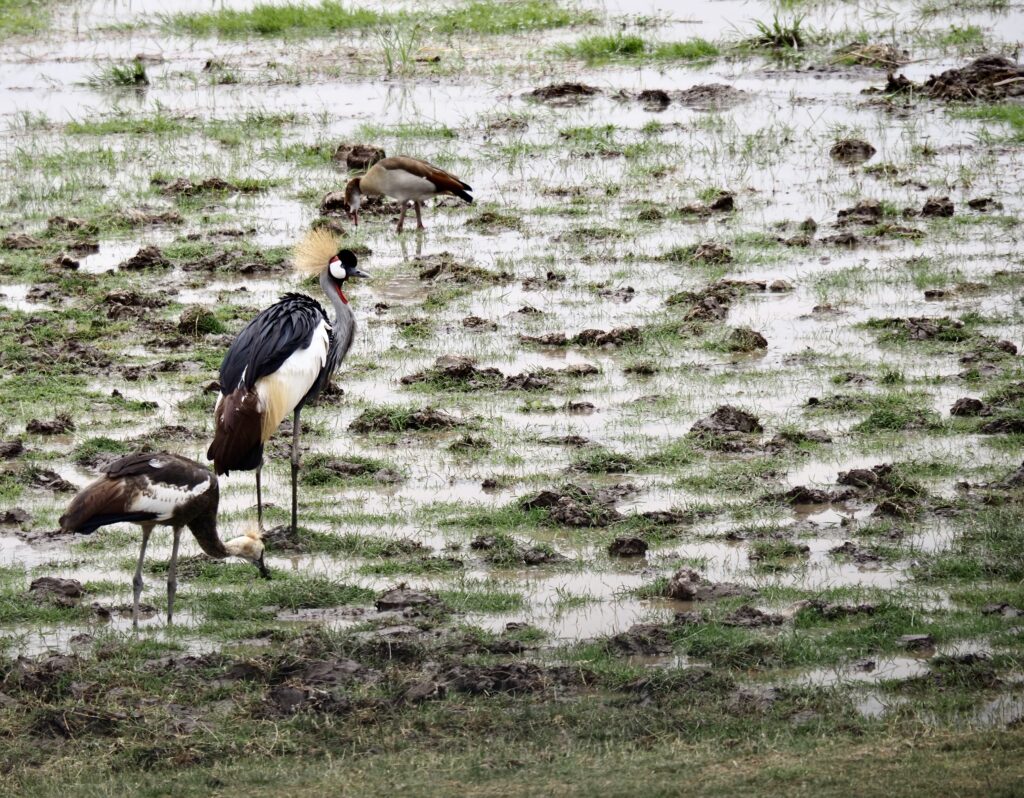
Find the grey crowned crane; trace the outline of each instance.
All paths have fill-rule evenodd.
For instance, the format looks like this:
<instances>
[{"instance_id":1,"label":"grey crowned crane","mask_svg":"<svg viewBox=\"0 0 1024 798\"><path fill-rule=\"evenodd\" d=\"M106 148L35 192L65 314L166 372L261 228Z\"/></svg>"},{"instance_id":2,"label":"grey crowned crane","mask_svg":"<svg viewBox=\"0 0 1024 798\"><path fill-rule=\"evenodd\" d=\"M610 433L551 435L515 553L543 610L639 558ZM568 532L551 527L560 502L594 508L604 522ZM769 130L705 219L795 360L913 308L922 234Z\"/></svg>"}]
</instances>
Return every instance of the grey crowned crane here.
<instances>
[{"instance_id":1,"label":"grey crowned crane","mask_svg":"<svg viewBox=\"0 0 1024 798\"><path fill-rule=\"evenodd\" d=\"M217 533L217 517L219 490L216 476L202 465L184 457L164 452L144 453L127 455L106 466L101 477L80 491L72 500L66 512L60 519L61 530L67 533L91 534L102 526L123 522L138 523L142 529L142 541L133 583L133 628L138 626L139 602L143 586L142 567L149 538L155 525L172 526L173 542L167 577L168 623L173 623L173 608L176 589L176 566L182 529L187 526L204 552L213 558L239 557L255 564L263 577L270 578L263 558L264 546L257 531L222 542Z\"/></svg>"},{"instance_id":2,"label":"grey crowned crane","mask_svg":"<svg viewBox=\"0 0 1024 798\"><path fill-rule=\"evenodd\" d=\"M454 195L470 203L474 201L469 192L473 190L469 185L447 172L422 160L403 156L385 158L372 166L363 176L354 178L348 182L345 188L345 200L354 225L358 225L358 217L362 196L389 196L401 203L402 208L396 231L401 234L409 202L414 206L419 230L424 229L421 216L421 203L432 197L442 195Z\"/></svg>"},{"instance_id":3,"label":"grey crowned crane","mask_svg":"<svg viewBox=\"0 0 1024 798\"><path fill-rule=\"evenodd\" d=\"M357 324L342 288L350 277L369 277L357 267L357 257L348 249L339 249L339 242L332 232L322 228L311 231L295 248L293 260L296 271L306 275L318 275L321 288L336 312L333 327L320 303L307 296L288 292L275 304L259 313L234 340L223 360L220 371L220 391L215 410L215 434L207 454L219 476L234 470L255 470L259 524L262 528L261 472L264 446L287 415L293 414L291 465L292 489L291 528L294 535L297 525L297 477L299 466L300 413L307 404L315 400L345 356L352 343Z\"/></svg>"}]
</instances>

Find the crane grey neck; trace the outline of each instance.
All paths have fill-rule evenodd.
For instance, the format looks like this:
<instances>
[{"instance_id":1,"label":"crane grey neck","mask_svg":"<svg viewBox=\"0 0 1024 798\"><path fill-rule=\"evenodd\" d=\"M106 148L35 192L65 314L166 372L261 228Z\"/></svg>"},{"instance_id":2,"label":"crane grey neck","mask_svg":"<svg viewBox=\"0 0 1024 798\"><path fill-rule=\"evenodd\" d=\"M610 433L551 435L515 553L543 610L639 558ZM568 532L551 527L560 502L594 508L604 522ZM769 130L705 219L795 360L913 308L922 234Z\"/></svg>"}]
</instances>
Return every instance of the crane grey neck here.
<instances>
[{"instance_id":1,"label":"crane grey neck","mask_svg":"<svg viewBox=\"0 0 1024 798\"><path fill-rule=\"evenodd\" d=\"M329 270L325 269L320 276L320 284L323 291L330 301L334 309L335 317L331 344L328 353L327 374L332 373L343 361L353 341L356 327L355 317L349 305L341 300L330 278Z\"/></svg>"}]
</instances>

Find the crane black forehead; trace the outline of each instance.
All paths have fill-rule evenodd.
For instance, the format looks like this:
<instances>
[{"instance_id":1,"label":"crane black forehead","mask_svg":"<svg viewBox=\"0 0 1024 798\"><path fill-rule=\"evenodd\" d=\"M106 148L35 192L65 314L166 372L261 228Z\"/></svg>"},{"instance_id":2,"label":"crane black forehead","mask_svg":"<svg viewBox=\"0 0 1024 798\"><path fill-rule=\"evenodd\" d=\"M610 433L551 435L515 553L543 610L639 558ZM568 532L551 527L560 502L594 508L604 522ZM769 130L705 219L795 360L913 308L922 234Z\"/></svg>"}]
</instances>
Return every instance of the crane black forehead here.
<instances>
[{"instance_id":1,"label":"crane black forehead","mask_svg":"<svg viewBox=\"0 0 1024 798\"><path fill-rule=\"evenodd\" d=\"M346 270L350 270L356 268L357 264L357 259L354 253L350 250L346 249L341 249L337 254L337 256Z\"/></svg>"}]
</instances>

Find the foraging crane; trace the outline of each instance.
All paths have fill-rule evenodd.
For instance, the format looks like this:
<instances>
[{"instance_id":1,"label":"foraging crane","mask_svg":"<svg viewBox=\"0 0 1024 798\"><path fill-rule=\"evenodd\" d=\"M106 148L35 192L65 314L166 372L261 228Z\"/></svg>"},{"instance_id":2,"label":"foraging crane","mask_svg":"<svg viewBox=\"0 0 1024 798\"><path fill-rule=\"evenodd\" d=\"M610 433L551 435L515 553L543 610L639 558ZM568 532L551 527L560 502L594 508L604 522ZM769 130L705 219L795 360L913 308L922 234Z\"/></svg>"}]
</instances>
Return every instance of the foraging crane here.
<instances>
[{"instance_id":1,"label":"foraging crane","mask_svg":"<svg viewBox=\"0 0 1024 798\"><path fill-rule=\"evenodd\" d=\"M239 557L253 563L265 579L270 577L264 562L264 546L257 531L222 542L217 532L217 514L219 495L217 477L204 466L187 458L165 452L153 453L142 452L125 456L106 466L101 477L80 491L72 500L66 512L60 519L61 531L68 533L91 534L102 526L123 522L138 523L142 528L142 541L133 583L133 629L138 627L139 603L143 586L142 569L147 545L154 526L167 525L173 528L173 543L167 578L168 624L173 623L173 608L176 591L176 567L182 527L187 526L204 552L213 558Z\"/></svg>"},{"instance_id":2,"label":"foraging crane","mask_svg":"<svg viewBox=\"0 0 1024 798\"><path fill-rule=\"evenodd\" d=\"M355 319L342 289L347 278L370 276L358 268L356 256L348 249L338 249L339 243L333 233L321 228L312 231L294 248L294 268L302 274L319 276L320 286L335 309L334 327L328 326L328 316L320 304L308 296L288 292L277 303L259 313L234 340L222 362L220 372L221 389L215 409L215 434L207 454L219 476L235 470L255 470L259 524L262 529L261 473L264 446L287 415L293 413L291 464L292 489L291 528L293 536L297 528L297 477L299 466L300 412L305 405L315 400L351 347L356 327Z\"/></svg>"},{"instance_id":3,"label":"foraging crane","mask_svg":"<svg viewBox=\"0 0 1024 798\"><path fill-rule=\"evenodd\" d=\"M409 202L414 205L417 221L417 229L424 229L421 216L421 203L431 197L448 194L457 196L469 203L474 201L468 192L473 190L469 185L445 171L422 160L403 156L385 158L372 166L363 176L354 178L348 182L345 188L345 200L354 225L358 225L358 216L362 196L390 196L401 203L401 211L396 232L401 233Z\"/></svg>"}]
</instances>

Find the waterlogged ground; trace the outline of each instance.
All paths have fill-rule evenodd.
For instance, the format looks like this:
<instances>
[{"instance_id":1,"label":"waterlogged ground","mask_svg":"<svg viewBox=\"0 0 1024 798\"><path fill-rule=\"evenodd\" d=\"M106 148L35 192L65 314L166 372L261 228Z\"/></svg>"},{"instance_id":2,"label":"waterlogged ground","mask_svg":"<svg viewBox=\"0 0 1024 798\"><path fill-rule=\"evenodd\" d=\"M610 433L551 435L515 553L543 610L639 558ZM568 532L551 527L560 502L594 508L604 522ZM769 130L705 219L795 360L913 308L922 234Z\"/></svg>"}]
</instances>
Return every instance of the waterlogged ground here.
<instances>
[{"instance_id":1,"label":"waterlogged ground","mask_svg":"<svg viewBox=\"0 0 1024 798\"><path fill-rule=\"evenodd\" d=\"M1024 630L1024 386L1020 235L1024 75L1011 60L1024 31L1024 6L1007 3L756 3L580 2L329 3L316 8L202 0L41 4L2 0L0 30L0 323L3 327L0 385L0 771L11 794L160 795L206 795L779 794L1013 794L1021 778ZM360 331L332 392L305 412L299 536L286 534L288 424L267 450L269 583L243 562L211 562L185 541L175 627L163 622L169 532L150 545L141 631L132 635L127 612L138 529L113 526L83 540L53 535L66 501L112 457L147 446L205 459L220 357L246 321L286 290L318 291L289 273L288 248L314 223L335 224L372 278L349 287ZM447 200L425 210L426 233L394 235L395 206L370 207L356 230L330 195L347 181L346 151L356 143L432 160L474 185L475 205ZM253 475L222 479L221 535L231 537L255 523Z\"/></svg>"}]
</instances>

